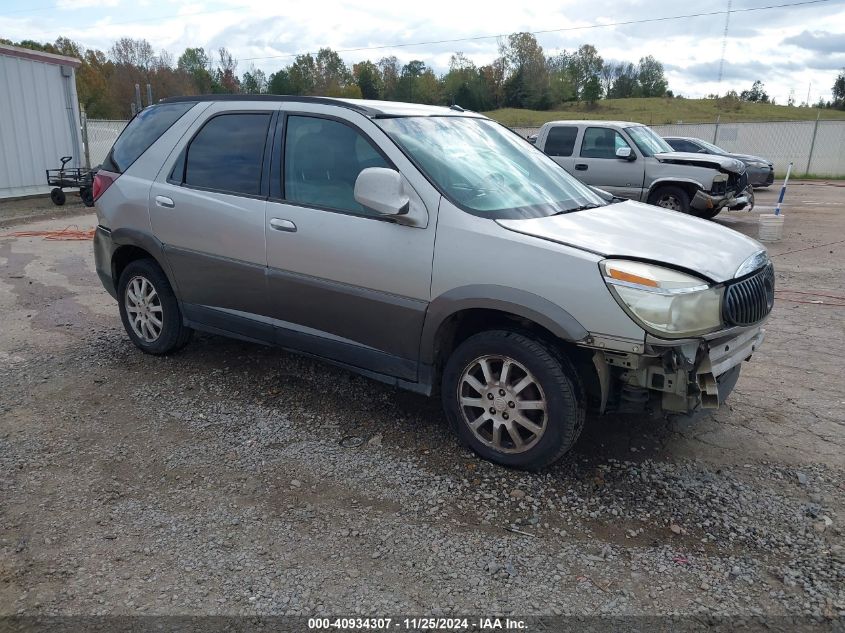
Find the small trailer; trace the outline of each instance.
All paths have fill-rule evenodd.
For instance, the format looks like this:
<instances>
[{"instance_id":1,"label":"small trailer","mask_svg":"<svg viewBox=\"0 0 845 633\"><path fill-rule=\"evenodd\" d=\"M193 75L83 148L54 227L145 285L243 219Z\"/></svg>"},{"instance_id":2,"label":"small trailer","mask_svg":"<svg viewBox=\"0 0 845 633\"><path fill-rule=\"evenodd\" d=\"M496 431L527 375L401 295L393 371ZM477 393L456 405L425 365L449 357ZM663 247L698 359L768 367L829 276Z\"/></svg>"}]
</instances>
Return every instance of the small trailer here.
<instances>
[{"instance_id":1,"label":"small trailer","mask_svg":"<svg viewBox=\"0 0 845 633\"><path fill-rule=\"evenodd\" d=\"M58 206L64 205L66 201L66 195L64 189L77 189L84 204L89 207L94 206L93 193L93 180L97 169L75 168L66 168L67 163L72 160L72 156L65 156L60 159L62 164L59 169L46 169L47 183L51 188L50 197L54 204Z\"/></svg>"}]
</instances>

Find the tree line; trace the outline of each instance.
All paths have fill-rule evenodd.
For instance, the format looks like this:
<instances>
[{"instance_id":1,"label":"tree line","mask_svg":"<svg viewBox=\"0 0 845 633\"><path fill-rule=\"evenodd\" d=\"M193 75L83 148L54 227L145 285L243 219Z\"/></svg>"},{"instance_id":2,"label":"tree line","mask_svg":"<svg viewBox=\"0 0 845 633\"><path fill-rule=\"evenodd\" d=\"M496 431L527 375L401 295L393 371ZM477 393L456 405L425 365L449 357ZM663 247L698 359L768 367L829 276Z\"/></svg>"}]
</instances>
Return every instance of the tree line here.
<instances>
[{"instance_id":1,"label":"tree line","mask_svg":"<svg viewBox=\"0 0 845 633\"><path fill-rule=\"evenodd\" d=\"M451 56L448 71L440 76L420 59L403 64L393 55L348 65L335 51L324 47L315 54L299 54L287 67L269 75L252 64L238 75L238 62L225 47L213 52L201 48L186 48L178 58L163 50L158 52L144 39L120 38L106 51L87 49L64 36L51 43L0 40L4 43L79 58L83 62L76 75L80 104L90 118L126 118L130 113L136 86L150 84L156 99L180 95L219 93L311 95L393 100L444 105L456 104L479 112L505 107L547 110L566 102L581 101L592 104L602 98L671 96L661 63L649 55L637 63L605 61L592 44L581 45L578 49L547 56L533 35L517 32L500 41L496 59L490 64L478 66L460 51Z\"/></svg>"}]
</instances>

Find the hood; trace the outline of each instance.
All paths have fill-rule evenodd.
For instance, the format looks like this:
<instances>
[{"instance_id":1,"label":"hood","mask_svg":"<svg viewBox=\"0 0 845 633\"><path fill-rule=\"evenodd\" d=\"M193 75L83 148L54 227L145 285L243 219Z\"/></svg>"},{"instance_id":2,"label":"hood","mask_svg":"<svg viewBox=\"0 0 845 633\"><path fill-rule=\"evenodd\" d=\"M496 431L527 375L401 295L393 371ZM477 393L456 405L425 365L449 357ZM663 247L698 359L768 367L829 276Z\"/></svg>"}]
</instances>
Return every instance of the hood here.
<instances>
[{"instance_id":1,"label":"hood","mask_svg":"<svg viewBox=\"0 0 845 633\"><path fill-rule=\"evenodd\" d=\"M759 242L740 233L713 222L654 206L632 201L626 201L592 209L542 218L511 220L496 220L499 225L509 230L592 252L607 257L632 258L667 264L707 278L715 282L722 282L734 278L740 266L754 254L765 249Z\"/></svg>"},{"instance_id":2,"label":"hood","mask_svg":"<svg viewBox=\"0 0 845 633\"><path fill-rule=\"evenodd\" d=\"M719 155L681 152L665 152L656 154L655 153L654 158L663 163L692 165L696 166L705 167L738 173L742 173L746 167L743 162L732 157Z\"/></svg>"},{"instance_id":3,"label":"hood","mask_svg":"<svg viewBox=\"0 0 845 633\"><path fill-rule=\"evenodd\" d=\"M762 162L768 165L772 165L772 162L764 158L757 156L731 153L726 155L726 156L737 159L744 162Z\"/></svg>"}]
</instances>

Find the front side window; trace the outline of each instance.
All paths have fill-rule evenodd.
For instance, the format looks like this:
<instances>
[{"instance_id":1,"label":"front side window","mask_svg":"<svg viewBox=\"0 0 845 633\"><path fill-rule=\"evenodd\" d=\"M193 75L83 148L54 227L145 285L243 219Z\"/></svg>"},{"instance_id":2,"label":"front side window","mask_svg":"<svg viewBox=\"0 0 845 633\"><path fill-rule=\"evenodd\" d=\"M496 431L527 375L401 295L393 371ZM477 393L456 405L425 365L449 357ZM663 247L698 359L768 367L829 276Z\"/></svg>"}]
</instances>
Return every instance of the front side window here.
<instances>
[{"instance_id":1,"label":"front side window","mask_svg":"<svg viewBox=\"0 0 845 633\"><path fill-rule=\"evenodd\" d=\"M346 124L333 120L304 116L288 116L286 127L284 172L284 197L289 202L364 215L377 215L365 209L354 199L354 185L361 170L372 167L390 168L389 164L362 134Z\"/></svg>"},{"instance_id":2,"label":"front side window","mask_svg":"<svg viewBox=\"0 0 845 633\"><path fill-rule=\"evenodd\" d=\"M581 157L587 158L616 159L616 150L620 148L630 147L620 133L610 128L589 127L585 131L580 153Z\"/></svg>"},{"instance_id":3,"label":"front side window","mask_svg":"<svg viewBox=\"0 0 845 633\"><path fill-rule=\"evenodd\" d=\"M567 157L572 156L578 131L578 127L566 126L555 126L549 130L545 145L545 153L550 156Z\"/></svg>"},{"instance_id":4,"label":"front side window","mask_svg":"<svg viewBox=\"0 0 845 633\"><path fill-rule=\"evenodd\" d=\"M490 120L472 117L409 116L377 119L377 123L446 197L465 211L478 216L499 219L517 219L543 217L606 204L593 191L573 178L549 157L517 135Z\"/></svg>"},{"instance_id":5,"label":"front side window","mask_svg":"<svg viewBox=\"0 0 845 633\"><path fill-rule=\"evenodd\" d=\"M626 131L633 140L644 156L650 157L655 154L673 151L670 145L650 128L645 126L634 126L626 128Z\"/></svg>"},{"instance_id":6,"label":"front side window","mask_svg":"<svg viewBox=\"0 0 845 633\"><path fill-rule=\"evenodd\" d=\"M188 148L185 165L184 184L195 187L245 195L260 195L263 159L268 128L272 115L268 113L231 113L217 116L209 120L194 138Z\"/></svg>"}]
</instances>

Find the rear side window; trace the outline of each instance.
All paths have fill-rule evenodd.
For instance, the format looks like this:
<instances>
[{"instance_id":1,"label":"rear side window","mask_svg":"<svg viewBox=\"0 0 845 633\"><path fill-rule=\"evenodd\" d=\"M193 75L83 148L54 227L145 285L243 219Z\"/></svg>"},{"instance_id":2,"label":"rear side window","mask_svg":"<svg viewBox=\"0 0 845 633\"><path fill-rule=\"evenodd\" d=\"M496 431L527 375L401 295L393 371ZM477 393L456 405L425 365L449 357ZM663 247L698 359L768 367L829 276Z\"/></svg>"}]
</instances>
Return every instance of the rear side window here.
<instances>
[{"instance_id":1,"label":"rear side window","mask_svg":"<svg viewBox=\"0 0 845 633\"><path fill-rule=\"evenodd\" d=\"M196 104L196 102L180 102L176 103L155 105L140 111L129 123L120 135L103 163L103 169L121 174L129 167L182 116Z\"/></svg>"},{"instance_id":2,"label":"rear side window","mask_svg":"<svg viewBox=\"0 0 845 633\"><path fill-rule=\"evenodd\" d=\"M246 195L260 195L263 158L271 113L234 113L219 115L209 120L195 136L188 147L185 166L184 184L195 187Z\"/></svg>"},{"instance_id":3,"label":"rear side window","mask_svg":"<svg viewBox=\"0 0 845 633\"><path fill-rule=\"evenodd\" d=\"M572 155L574 149L578 128L569 126L557 126L550 129L545 144L545 153L550 156L556 156L567 157Z\"/></svg>"}]
</instances>

